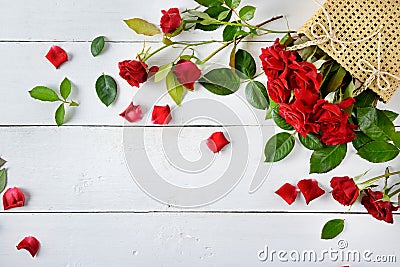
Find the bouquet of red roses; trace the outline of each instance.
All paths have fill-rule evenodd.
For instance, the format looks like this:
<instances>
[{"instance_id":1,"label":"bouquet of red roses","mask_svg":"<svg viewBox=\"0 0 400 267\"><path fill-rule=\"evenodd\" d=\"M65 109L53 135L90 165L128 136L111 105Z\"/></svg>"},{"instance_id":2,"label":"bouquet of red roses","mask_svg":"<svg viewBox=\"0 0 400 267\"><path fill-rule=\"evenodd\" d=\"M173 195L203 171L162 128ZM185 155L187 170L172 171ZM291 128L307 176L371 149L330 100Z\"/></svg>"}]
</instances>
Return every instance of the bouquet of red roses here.
<instances>
[{"instance_id":1,"label":"bouquet of red roses","mask_svg":"<svg viewBox=\"0 0 400 267\"><path fill-rule=\"evenodd\" d=\"M361 157L371 162L384 162L394 159L399 153L400 141L392 121L399 115L391 111L377 109L376 105L379 98L373 91L367 90L353 98L353 92L363 85L324 52L316 46L307 47L297 51L291 51L286 48L309 41L304 35L293 38L288 35L283 39L277 41L270 47L263 49L260 57L265 74L268 78L267 89L270 102L267 117L272 117L277 126L284 130L293 132L281 132L270 138L266 145L265 150L266 161L271 162L279 161L286 157L293 149L295 142L294 136L297 131L301 145L313 151L310 161L310 173L322 173L330 171L339 165L345 157L347 149L347 143L351 142Z\"/></svg>"}]
</instances>

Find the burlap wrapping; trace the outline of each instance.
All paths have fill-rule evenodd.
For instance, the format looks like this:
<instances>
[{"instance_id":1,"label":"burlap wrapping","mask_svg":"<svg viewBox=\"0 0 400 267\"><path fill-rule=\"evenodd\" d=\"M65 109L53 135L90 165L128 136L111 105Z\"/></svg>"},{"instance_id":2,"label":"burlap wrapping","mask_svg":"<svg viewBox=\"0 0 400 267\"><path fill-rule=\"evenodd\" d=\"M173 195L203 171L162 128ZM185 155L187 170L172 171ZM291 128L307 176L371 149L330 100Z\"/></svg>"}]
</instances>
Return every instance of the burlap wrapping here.
<instances>
[{"instance_id":1,"label":"burlap wrapping","mask_svg":"<svg viewBox=\"0 0 400 267\"><path fill-rule=\"evenodd\" d=\"M327 0L323 6L329 14L336 36L340 41L349 42L365 38L370 35L379 30L382 24L381 63L381 71L385 71L400 77L400 0ZM378 44L378 36L376 35L369 40L356 44L347 44L343 53L335 53L331 46L330 41L318 46L340 64L356 78L363 82L367 80L371 74L363 71L357 66L358 60L363 59L369 62L377 68L378 64L378 56L377 52ZM379 95L384 102L388 102L393 95L396 89L400 87L400 81L390 77L387 77L392 87L388 90L379 90L376 79L369 87ZM324 25L329 29L327 19L321 8L317 13L313 15L299 31L312 40L314 39L310 32L310 28L313 23L318 22ZM316 26L315 33L319 35L323 35L324 31ZM334 45L339 49L339 44Z\"/></svg>"}]
</instances>

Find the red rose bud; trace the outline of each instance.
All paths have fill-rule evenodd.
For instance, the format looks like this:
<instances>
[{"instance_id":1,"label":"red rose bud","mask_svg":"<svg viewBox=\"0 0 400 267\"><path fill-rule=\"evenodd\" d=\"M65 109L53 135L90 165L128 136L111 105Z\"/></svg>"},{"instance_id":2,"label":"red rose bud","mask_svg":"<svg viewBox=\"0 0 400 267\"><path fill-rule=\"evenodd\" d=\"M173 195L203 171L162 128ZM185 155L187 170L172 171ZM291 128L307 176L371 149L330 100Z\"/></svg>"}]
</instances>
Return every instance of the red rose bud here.
<instances>
[{"instance_id":1,"label":"red rose bud","mask_svg":"<svg viewBox=\"0 0 400 267\"><path fill-rule=\"evenodd\" d=\"M360 194L359 188L357 186L353 179L352 179L347 176L343 176L345 177L333 177L330 182L330 184L333 189L332 194L333 198L341 204L347 206L349 206L353 204L357 199Z\"/></svg>"},{"instance_id":2,"label":"red rose bud","mask_svg":"<svg viewBox=\"0 0 400 267\"><path fill-rule=\"evenodd\" d=\"M140 105L133 105L132 101L129 106L120 114L118 115L120 116L127 120L129 122L135 122L139 121L143 118L143 114Z\"/></svg>"},{"instance_id":3,"label":"red rose bud","mask_svg":"<svg viewBox=\"0 0 400 267\"><path fill-rule=\"evenodd\" d=\"M348 107L352 105L353 101L351 100L346 100L339 104L332 104L324 100L319 100L314 107L314 113L313 117L316 122L321 126L320 129L321 141L327 145L334 145L345 144L352 141L355 137L354 130L357 129L357 125L349 124L348 119L349 115L341 107Z\"/></svg>"},{"instance_id":4,"label":"red rose bud","mask_svg":"<svg viewBox=\"0 0 400 267\"><path fill-rule=\"evenodd\" d=\"M206 144L211 151L215 153L219 152L220 151L227 145L230 143L222 132L215 132L206 140Z\"/></svg>"},{"instance_id":5,"label":"red rose bud","mask_svg":"<svg viewBox=\"0 0 400 267\"><path fill-rule=\"evenodd\" d=\"M45 57L54 65L57 70L64 62L68 61L68 56L67 54L61 47L57 46L52 46L48 52Z\"/></svg>"},{"instance_id":6,"label":"red rose bud","mask_svg":"<svg viewBox=\"0 0 400 267\"><path fill-rule=\"evenodd\" d=\"M300 181L299 181L297 185L300 190L302 193L306 201L307 205L313 200L323 195L325 192L324 190L320 188L317 181L313 179L304 179Z\"/></svg>"},{"instance_id":7,"label":"red rose bud","mask_svg":"<svg viewBox=\"0 0 400 267\"><path fill-rule=\"evenodd\" d=\"M187 60L179 60L174 68L174 73L180 83L184 85L187 89L192 90L194 90L194 82L195 82L200 78L201 74L201 72L197 65L192 62L193 61Z\"/></svg>"},{"instance_id":8,"label":"red rose bud","mask_svg":"<svg viewBox=\"0 0 400 267\"><path fill-rule=\"evenodd\" d=\"M179 28L182 22L182 19L178 8L171 8L167 11L163 10L161 11L163 15L161 18L160 23L161 28L164 34L171 34L175 32L177 28Z\"/></svg>"},{"instance_id":9,"label":"red rose bud","mask_svg":"<svg viewBox=\"0 0 400 267\"><path fill-rule=\"evenodd\" d=\"M299 191L297 187L292 185L288 183L286 183L276 191L274 192L278 195L283 199L290 205L296 200L298 194L298 190Z\"/></svg>"},{"instance_id":10,"label":"red rose bud","mask_svg":"<svg viewBox=\"0 0 400 267\"><path fill-rule=\"evenodd\" d=\"M365 194L366 195L362 197L361 203L372 216L378 220L381 220L392 224L393 222L393 216L392 212L397 210L398 208L394 207L392 203L389 201L384 201L381 199L385 196L382 192L378 191L373 191L369 188L366 190L364 190Z\"/></svg>"},{"instance_id":11,"label":"red rose bud","mask_svg":"<svg viewBox=\"0 0 400 267\"><path fill-rule=\"evenodd\" d=\"M168 124L171 120L172 118L170 113L170 109L169 105L165 105L167 106L154 106L152 114L152 120L153 124L161 124L159 125Z\"/></svg>"},{"instance_id":12,"label":"red rose bud","mask_svg":"<svg viewBox=\"0 0 400 267\"><path fill-rule=\"evenodd\" d=\"M120 69L119 75L124 79L132 86L139 87L141 83L146 82L148 78L147 65L139 59L140 60L126 60L118 63L119 71Z\"/></svg>"},{"instance_id":13,"label":"red rose bud","mask_svg":"<svg viewBox=\"0 0 400 267\"><path fill-rule=\"evenodd\" d=\"M31 236L27 236L21 241L19 243L16 247L18 250L23 249L27 250L34 258L40 247L40 243L35 237Z\"/></svg>"},{"instance_id":14,"label":"red rose bud","mask_svg":"<svg viewBox=\"0 0 400 267\"><path fill-rule=\"evenodd\" d=\"M295 52L288 51L284 50L285 46L280 44L278 38L270 48L261 49L262 53L259 57L262 63L263 69L267 77L271 81L279 77L286 79L288 75L288 65L296 60L297 57Z\"/></svg>"},{"instance_id":15,"label":"red rose bud","mask_svg":"<svg viewBox=\"0 0 400 267\"><path fill-rule=\"evenodd\" d=\"M3 204L4 210L7 210L13 208L20 207L24 206L25 201L25 197L24 194L19 188L15 187L14 188L10 188L4 193L3 198Z\"/></svg>"}]
</instances>

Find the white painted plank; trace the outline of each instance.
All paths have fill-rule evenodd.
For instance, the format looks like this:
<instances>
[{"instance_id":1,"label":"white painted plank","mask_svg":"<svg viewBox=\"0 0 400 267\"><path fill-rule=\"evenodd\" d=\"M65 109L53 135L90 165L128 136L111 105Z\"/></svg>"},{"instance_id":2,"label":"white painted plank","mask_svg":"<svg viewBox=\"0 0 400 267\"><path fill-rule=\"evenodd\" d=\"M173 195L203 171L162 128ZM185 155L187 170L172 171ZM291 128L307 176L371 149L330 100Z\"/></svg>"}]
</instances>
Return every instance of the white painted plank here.
<instances>
[{"instance_id":1,"label":"white painted plank","mask_svg":"<svg viewBox=\"0 0 400 267\"><path fill-rule=\"evenodd\" d=\"M131 170L142 187L152 181L151 194L153 189L162 189L164 180L181 187L200 187L218 181L227 181L225 189L229 193L220 200L208 206L184 209L189 210L234 211L319 211L346 212L349 208L340 206L328 194L306 206L303 199L299 198L297 202L290 207L273 192L286 182L296 183L302 178L317 178L325 190L330 191L329 182L331 177L346 175L355 176L371 168L370 178L383 173L386 166L391 166L393 170L400 170L398 159L384 164L371 164L361 159L350 149L344 163L333 172L321 175L309 175L308 161L311 152L301 148L300 144L296 144L296 148L288 158L271 166L263 162L264 158L263 149L265 141L275 130L271 127L235 127L213 128L207 127L129 128L125 140L127 144L125 149L130 155L125 159L133 166ZM1 155L8 160L8 187L19 186L28 194L27 205L11 212L42 211L159 211L176 209L160 203L147 195L139 188L130 174L125 162L123 139L123 128L105 127L94 128L80 127L6 127L1 129L0 147ZM202 142L213 132L219 130L225 131L232 143L213 159L211 154ZM267 175L267 180L260 190L253 194L249 194L249 185L254 176ZM167 191L175 197L163 201L188 206L185 193ZM203 198L193 195L192 205L207 202L210 193L206 192ZM351 211L365 211L361 205L354 205ZM231 192L229 184L241 179ZM191 160L197 162L197 169L191 165ZM223 174L229 174L228 181ZM260 131L266 136L261 137ZM160 176L158 181L156 175Z\"/></svg>"},{"instance_id":2,"label":"white painted plank","mask_svg":"<svg viewBox=\"0 0 400 267\"><path fill-rule=\"evenodd\" d=\"M122 44L110 43L103 54L96 58L91 57L88 43L64 43L60 44L73 58L57 71L44 57L52 43L0 43L0 68L2 72L2 80L0 104L0 125L54 125L54 112L57 107L56 103L42 103L30 98L28 91L36 85L44 85L57 89L63 78L68 77L75 87L72 94L73 98L80 103L80 107L67 110L66 125L122 125L125 121L117 115L124 110L132 98L147 111L146 115L151 114L151 109L154 104L168 104L172 107L177 107L166 93L165 83L155 84L152 80L145 84L139 89L133 88L118 75L118 62L127 59L131 59L135 53L141 50L141 44ZM243 88L231 96L217 96L210 93L198 84L196 91L186 95L182 106L174 110L171 125L193 124L213 124L234 125L272 125L271 121L264 121L265 112L253 108L246 101ZM95 81L102 72L110 74L117 80L119 87L119 94L115 104L107 108L98 100L94 87ZM248 50L256 57L260 52L260 48L269 45L265 43L244 43L241 47ZM160 65L168 63L176 56L172 53L162 53L149 64ZM214 58L220 68L228 62L229 50ZM399 111L398 103L400 99L399 91L386 108ZM199 50L200 56L205 57L209 52L208 47ZM148 125L150 121L143 121L131 125ZM194 116L202 116L203 119L192 120ZM266 77L262 76L259 81L266 82ZM257 59L258 71L262 70L260 64Z\"/></svg>"},{"instance_id":3,"label":"white painted plank","mask_svg":"<svg viewBox=\"0 0 400 267\"><path fill-rule=\"evenodd\" d=\"M354 215L290 214L174 214L8 214L2 216L0 235L2 242L2 248L0 252L0 263L4 266L32 267L37 266L77 266L174 266L283 266L287 265L306 266L397 266L400 255L396 245L400 237L399 224L390 225L376 221L368 215ZM320 240L320 232L324 222L337 217L346 218L346 229L338 238L331 240ZM32 259L26 251L17 251L14 246L26 235L34 235L40 240L42 245L36 258ZM265 261L258 260L258 253L267 247L269 252L282 250L287 252L286 258L289 262L280 262L276 253ZM366 262L368 258L372 261L378 256L394 256L391 263ZM320 260L316 262L303 257L305 251L314 251ZM296 263L289 259L289 255L295 257L297 250L302 260ZM337 251L326 255L322 261L323 250ZM353 253L360 256L360 261L352 257ZM351 257L348 261L348 252Z\"/></svg>"},{"instance_id":4,"label":"white painted plank","mask_svg":"<svg viewBox=\"0 0 400 267\"><path fill-rule=\"evenodd\" d=\"M97 1L94 5L92 0L74 0L70 1L54 0L29 1L17 0L12 2L0 0L0 24L4 26L0 27L0 40L24 41L39 40L52 41L56 40L61 41L90 41L98 35L104 35L113 41L138 41L146 38L137 35L124 25L123 20L134 17L140 17L154 23L159 24L162 9L167 9L171 7L177 7L182 10L196 6L195 1L179 0L172 1L156 0L147 1L144 5L140 0ZM297 29L317 10L317 6L308 0L301 0L301 4L293 5L291 0L270 0L266 2L262 0L246 0L244 4L257 6L256 16L253 20L256 24L277 15L286 15L293 29ZM213 38L221 39L221 31L197 34L189 33L182 35L180 39L199 40ZM286 22L282 20L269 26L274 29L286 29ZM155 40L161 40L161 35L150 39Z\"/></svg>"}]
</instances>

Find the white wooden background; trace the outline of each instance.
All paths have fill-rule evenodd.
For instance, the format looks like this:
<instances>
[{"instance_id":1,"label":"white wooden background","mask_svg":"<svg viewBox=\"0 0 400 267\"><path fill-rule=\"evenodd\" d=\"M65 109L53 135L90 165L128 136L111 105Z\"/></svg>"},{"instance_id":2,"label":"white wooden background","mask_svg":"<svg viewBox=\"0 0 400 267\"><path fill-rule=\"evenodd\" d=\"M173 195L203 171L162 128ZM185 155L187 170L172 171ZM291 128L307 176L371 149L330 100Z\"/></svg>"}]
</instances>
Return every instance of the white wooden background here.
<instances>
[{"instance_id":1,"label":"white wooden background","mask_svg":"<svg viewBox=\"0 0 400 267\"><path fill-rule=\"evenodd\" d=\"M137 16L158 23L161 9L172 7L186 8L193 5L192 1L176 0L152 0L148 1L128 0L101 1L79 0L0 1L0 133L0 154L8 160L8 186L19 186L27 195L26 207L0 212L0 266L63 266L249 266L266 265L277 266L281 263L262 262L257 259L257 252L268 245L270 249L300 250L337 248L338 239L322 242L319 237L322 225L328 220L337 217L346 219L346 228L340 239L347 241L351 249L363 250L368 249L376 254L400 256L398 245L400 238L399 223L390 225L376 221L357 204L350 211L331 200L328 194L307 206L301 200L290 207L272 192L286 181L295 182L304 178L317 178L327 191L330 178L335 175L356 175L371 168L371 175L382 173L387 165L400 170L399 160L383 164L371 165L360 159L350 150L344 164L331 173L320 175L308 175L308 159L310 152L298 148L288 159L273 165L266 183L254 194L247 193L252 176L251 169L257 166L265 140L255 139L249 142L249 155L243 155L243 160L250 160L248 170L240 183L229 195L209 206L187 209L173 208L155 201L140 190L133 180L125 163L123 149L123 121L118 115L128 104L135 92L142 102L147 101L145 92L131 87L118 76L117 62L131 58L141 49L142 37L136 35L125 26L121 20ZM34 86L40 84L57 88L59 83L66 75L78 89L72 95L82 105L71 112L66 125L59 128L54 126L53 115L56 106L31 100L27 92ZM298 28L318 8L309 0L242 0L258 7L255 20L260 21L276 15L286 15L292 29ZM271 122L262 121L263 113L256 111L256 119L252 118L247 108L239 105L237 95L218 99L243 117L243 126L235 125L228 119L222 122L226 131L233 137L238 128L256 129L260 119L266 132L271 131ZM219 127L193 127L184 127L179 136L181 152L187 158L199 156L198 144ZM94 82L103 71L118 78L119 95L116 103L107 109L95 96ZM44 57L51 45L61 45L72 58L57 71ZM25 235L34 235L41 241L42 246L35 260L23 251L16 251L15 246ZM224 168L230 153L240 153L239 145L247 144L247 140L233 140L232 146L218 156L214 170ZM91 40L98 35L105 35L109 41L103 54L93 59L89 50ZM276 36L267 36L261 40L241 45L258 56L261 47L267 46ZM221 36L219 31L211 33L182 34L180 40L207 40ZM178 109L174 111L176 117L165 131L176 131L186 120L184 113ZM298 263L294 266L343 266L345 262L328 262L322 263ZM187 98L216 98L201 88ZM165 52L150 62L156 65L165 63L171 56ZM387 107L398 112L399 93ZM162 86L147 83L141 90L162 90ZM225 65L228 52L217 56L216 61ZM285 21L274 23L271 27L285 29ZM394 264L371 263L366 266L398 266ZM175 175L162 163L160 169L167 174ZM160 45L156 37L148 43L156 48ZM210 49L198 51L202 57L207 55ZM145 122L141 122L134 130L141 131ZM149 128L148 131L156 133L160 128ZM206 119L202 125L215 125ZM365 263L354 263L350 266L365 266ZM202 178L207 179L214 174L209 173ZM154 146L156 150L156 134L154 134ZM168 98L164 103L173 104Z\"/></svg>"}]
</instances>

